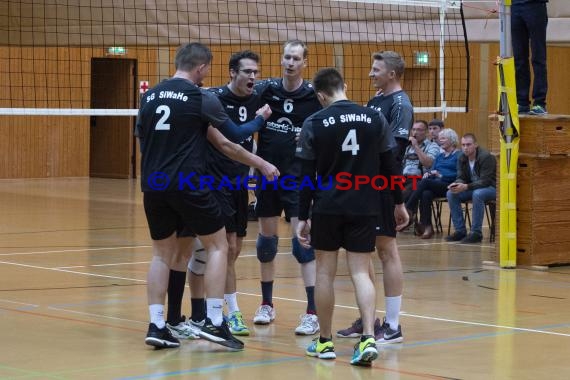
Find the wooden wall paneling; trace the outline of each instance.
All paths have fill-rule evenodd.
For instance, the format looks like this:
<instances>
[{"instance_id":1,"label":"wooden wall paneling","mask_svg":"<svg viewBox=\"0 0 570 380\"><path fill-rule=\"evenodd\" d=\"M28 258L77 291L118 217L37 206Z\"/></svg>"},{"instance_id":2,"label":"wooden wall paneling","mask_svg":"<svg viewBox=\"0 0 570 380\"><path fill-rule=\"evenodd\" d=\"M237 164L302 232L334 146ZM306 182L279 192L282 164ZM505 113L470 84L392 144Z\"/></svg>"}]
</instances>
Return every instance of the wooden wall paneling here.
<instances>
[{"instance_id":1,"label":"wooden wall paneling","mask_svg":"<svg viewBox=\"0 0 570 380\"><path fill-rule=\"evenodd\" d=\"M547 96L547 109L550 114L559 114L570 115L570 104L568 92L570 88L570 63L570 46L560 47L562 46L549 46L547 52L547 64L548 80L549 84Z\"/></svg>"},{"instance_id":2,"label":"wooden wall paneling","mask_svg":"<svg viewBox=\"0 0 570 380\"><path fill-rule=\"evenodd\" d=\"M12 47L0 47L0 64L14 74L24 68L24 73L11 75L6 71L0 73L0 83L7 83L8 96L0 97L0 106L22 107L30 106L29 99L41 107L67 107L71 99L84 99L73 103L73 107L89 107L90 59L95 56L106 56L104 47L85 48L73 47L66 48L48 47ZM0 116L1 145L7 148L3 150L0 177L5 178L62 175L85 175L85 163L88 159L89 150L85 145L86 121L78 117L29 118ZM493 63L499 53L498 43L470 43L471 65L469 114L449 113L445 124L455 129L459 135L468 132L474 132L483 146L487 146L490 124L486 118L497 108L496 68ZM341 65L348 85L348 96L362 105L375 93L368 77L370 69L372 52L382 50L395 50L409 56L417 49L412 43L396 46L389 44L309 44L308 66L304 77L311 79L316 69L327 66ZM229 54L247 47L261 54L261 78L280 77L283 73L280 65L282 44L260 45L223 45L211 46L215 56L209 84L220 85L228 81L227 64ZM570 76L566 75L570 68L570 48L563 46L548 46L549 89L547 101L549 113L570 113L570 105L565 94L570 86ZM151 86L155 85L166 75L157 68L159 51L145 46L140 48L129 46L126 58L138 59L138 80L149 80ZM34 141L49 141L46 125L53 122L64 128L76 128L67 132L65 145L56 145L62 150L56 157L66 157L63 162L74 162L55 171L55 158L51 161L49 170L40 163L47 161L46 151ZM422 77L418 71L411 75L404 76L403 83L417 80ZM27 138L35 149L27 150L17 146ZM446 77L453 76L454 64L446 67ZM167 49L172 61L177 46ZM54 90L58 93L57 99L46 100ZM430 120L434 114L415 115ZM20 154L32 154L30 159L15 156ZM70 88L58 90L60 85L66 85ZM167 71L170 76L174 69L170 67ZM72 144L78 144L80 148L72 148ZM414 70L413 65L408 64L410 71ZM32 151L41 152L45 152L33 155ZM449 45L446 49L457 48ZM27 123L32 123L32 131Z\"/></svg>"},{"instance_id":3,"label":"wooden wall paneling","mask_svg":"<svg viewBox=\"0 0 570 380\"><path fill-rule=\"evenodd\" d=\"M378 50L378 46L374 44L356 44L344 43L342 47L344 67L344 76L348 87L347 94L350 99L360 104L366 104L370 98L374 95L375 91L368 75L371 69L372 60L371 53Z\"/></svg>"},{"instance_id":4,"label":"wooden wall paneling","mask_svg":"<svg viewBox=\"0 0 570 380\"><path fill-rule=\"evenodd\" d=\"M323 44L321 43L317 44L313 43L308 45L309 50L308 55L307 61L307 66L305 70L305 79L309 80L311 81L313 77L318 70L322 68L329 67L335 67L335 49L333 44Z\"/></svg>"}]
</instances>

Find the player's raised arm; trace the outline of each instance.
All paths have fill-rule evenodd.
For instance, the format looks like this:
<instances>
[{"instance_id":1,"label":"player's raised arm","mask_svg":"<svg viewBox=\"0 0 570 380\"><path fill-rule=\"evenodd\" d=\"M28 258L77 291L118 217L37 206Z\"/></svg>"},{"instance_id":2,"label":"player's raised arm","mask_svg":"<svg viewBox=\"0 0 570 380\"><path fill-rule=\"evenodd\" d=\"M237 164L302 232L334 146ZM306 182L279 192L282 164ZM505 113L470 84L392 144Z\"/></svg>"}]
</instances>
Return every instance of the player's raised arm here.
<instances>
[{"instance_id":1,"label":"player's raised arm","mask_svg":"<svg viewBox=\"0 0 570 380\"><path fill-rule=\"evenodd\" d=\"M220 130L225 137L233 142L240 142L249 137L254 133L260 130L264 125L266 119L270 117L271 113L271 109L267 105L258 110L257 115L252 121L239 125L235 124L228 116L219 100L215 95L208 91L204 91L202 101L203 101L202 108L204 115L207 115L211 124L216 128Z\"/></svg>"}]
</instances>

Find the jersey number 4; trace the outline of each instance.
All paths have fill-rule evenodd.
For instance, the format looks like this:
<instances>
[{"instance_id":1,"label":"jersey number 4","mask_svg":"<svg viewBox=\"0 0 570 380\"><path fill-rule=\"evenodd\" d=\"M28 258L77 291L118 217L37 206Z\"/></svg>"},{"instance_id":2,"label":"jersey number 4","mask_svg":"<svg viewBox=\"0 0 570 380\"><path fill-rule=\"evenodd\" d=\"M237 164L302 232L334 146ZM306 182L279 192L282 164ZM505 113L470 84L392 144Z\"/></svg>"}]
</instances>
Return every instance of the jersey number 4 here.
<instances>
[{"instance_id":1,"label":"jersey number 4","mask_svg":"<svg viewBox=\"0 0 570 380\"><path fill-rule=\"evenodd\" d=\"M357 141L356 130L354 129L350 129L347 134L342 144L342 151L351 151L352 155L357 155L359 150L359 145Z\"/></svg>"}]
</instances>

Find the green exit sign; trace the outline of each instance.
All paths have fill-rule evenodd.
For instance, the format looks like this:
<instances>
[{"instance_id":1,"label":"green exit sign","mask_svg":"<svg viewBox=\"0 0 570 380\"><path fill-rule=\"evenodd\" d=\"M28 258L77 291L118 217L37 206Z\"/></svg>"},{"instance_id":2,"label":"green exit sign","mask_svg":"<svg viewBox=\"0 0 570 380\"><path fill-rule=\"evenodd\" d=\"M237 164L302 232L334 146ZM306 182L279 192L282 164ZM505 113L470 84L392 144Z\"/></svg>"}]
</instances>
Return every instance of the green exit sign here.
<instances>
[{"instance_id":1,"label":"green exit sign","mask_svg":"<svg viewBox=\"0 0 570 380\"><path fill-rule=\"evenodd\" d=\"M416 54L415 55L414 59L415 65L420 66L425 66L429 65L429 53L424 51L418 51L414 53Z\"/></svg>"},{"instance_id":2,"label":"green exit sign","mask_svg":"<svg viewBox=\"0 0 570 380\"><path fill-rule=\"evenodd\" d=\"M127 50L125 47L119 46L113 46L107 48L107 54L110 55L125 55L127 54Z\"/></svg>"}]
</instances>

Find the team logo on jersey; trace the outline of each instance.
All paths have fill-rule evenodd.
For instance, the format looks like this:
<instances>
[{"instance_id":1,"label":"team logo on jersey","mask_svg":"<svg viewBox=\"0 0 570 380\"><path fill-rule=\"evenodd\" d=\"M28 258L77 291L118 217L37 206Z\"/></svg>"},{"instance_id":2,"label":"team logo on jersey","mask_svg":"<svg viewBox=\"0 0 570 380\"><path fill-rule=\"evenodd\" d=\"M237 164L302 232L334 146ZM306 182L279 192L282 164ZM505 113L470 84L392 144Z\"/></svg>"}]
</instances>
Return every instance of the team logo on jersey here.
<instances>
[{"instance_id":1,"label":"team logo on jersey","mask_svg":"<svg viewBox=\"0 0 570 380\"><path fill-rule=\"evenodd\" d=\"M280 99L280 98L274 95L273 97L272 95L272 99L276 101L279 101Z\"/></svg>"},{"instance_id":2,"label":"team logo on jersey","mask_svg":"<svg viewBox=\"0 0 570 380\"><path fill-rule=\"evenodd\" d=\"M397 133L399 134L397 135L404 136L408 136L409 133L407 129L405 128L398 128Z\"/></svg>"},{"instance_id":3,"label":"team logo on jersey","mask_svg":"<svg viewBox=\"0 0 570 380\"><path fill-rule=\"evenodd\" d=\"M267 129L282 133L287 133L294 130L294 126L292 121L288 118L286 117L282 117L277 120L278 121L272 122L274 121L267 122L267 126L266 127Z\"/></svg>"}]
</instances>

